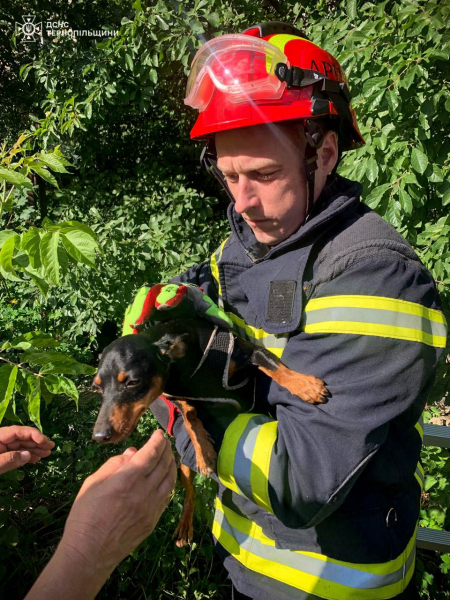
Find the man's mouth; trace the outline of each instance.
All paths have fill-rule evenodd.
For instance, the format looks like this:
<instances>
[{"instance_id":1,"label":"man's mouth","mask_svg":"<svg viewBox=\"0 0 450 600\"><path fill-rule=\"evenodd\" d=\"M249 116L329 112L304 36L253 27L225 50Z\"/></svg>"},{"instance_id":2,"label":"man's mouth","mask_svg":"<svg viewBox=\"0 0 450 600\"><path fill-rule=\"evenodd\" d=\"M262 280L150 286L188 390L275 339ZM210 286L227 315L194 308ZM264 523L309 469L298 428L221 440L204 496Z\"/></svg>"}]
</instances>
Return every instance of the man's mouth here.
<instances>
[{"instance_id":1,"label":"man's mouth","mask_svg":"<svg viewBox=\"0 0 450 600\"><path fill-rule=\"evenodd\" d=\"M256 227L261 226L270 222L270 219L245 219L247 223L250 227Z\"/></svg>"}]
</instances>

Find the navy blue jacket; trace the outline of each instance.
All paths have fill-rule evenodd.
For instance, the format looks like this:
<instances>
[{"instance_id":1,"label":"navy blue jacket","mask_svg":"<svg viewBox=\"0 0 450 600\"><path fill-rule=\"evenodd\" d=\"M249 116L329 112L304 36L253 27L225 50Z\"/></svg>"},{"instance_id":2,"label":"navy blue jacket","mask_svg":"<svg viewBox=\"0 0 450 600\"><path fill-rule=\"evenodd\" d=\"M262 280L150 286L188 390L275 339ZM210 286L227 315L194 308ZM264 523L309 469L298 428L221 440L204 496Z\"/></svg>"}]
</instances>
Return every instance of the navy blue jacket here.
<instances>
[{"instance_id":1,"label":"navy blue jacket","mask_svg":"<svg viewBox=\"0 0 450 600\"><path fill-rule=\"evenodd\" d=\"M212 431L220 450L218 468L220 482L214 533L233 582L242 592L262 599L360 597L326 591L328 578L319 576L315 585L270 575L270 565L277 563L276 552L268 558L268 573L250 564L247 544L257 536L261 549L308 551L352 566L363 563L376 580L376 573L370 565L400 560L395 586L392 574L380 584L380 598L392 598L405 589L413 573L415 528L418 520L423 469L420 464L421 434L420 418L434 377L435 365L446 344L446 327L434 281L406 241L385 221L360 201L361 185L336 175L321 195L309 220L291 237L271 249L257 242L249 227L230 205L229 216L232 233L211 259L175 279L201 285L207 294L223 307L233 321L237 333L274 351L288 368L323 378L332 396L326 405L308 405L260 373L257 382L256 405L250 415L234 415L217 425L211 405L198 407L206 428ZM194 452L182 424L176 424L177 443L183 462L195 469ZM249 534L246 523L256 523L258 533ZM330 585L339 587L332 575Z\"/></svg>"}]
</instances>

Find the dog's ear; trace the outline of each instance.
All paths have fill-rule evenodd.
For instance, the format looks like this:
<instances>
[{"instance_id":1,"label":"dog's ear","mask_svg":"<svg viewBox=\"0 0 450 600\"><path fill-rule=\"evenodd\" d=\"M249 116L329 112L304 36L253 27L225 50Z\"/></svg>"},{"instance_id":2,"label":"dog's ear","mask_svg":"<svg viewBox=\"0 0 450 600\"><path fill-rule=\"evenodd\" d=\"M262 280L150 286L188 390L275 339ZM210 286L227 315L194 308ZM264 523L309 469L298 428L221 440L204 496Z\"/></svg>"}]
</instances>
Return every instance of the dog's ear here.
<instances>
[{"instance_id":1,"label":"dog's ear","mask_svg":"<svg viewBox=\"0 0 450 600\"><path fill-rule=\"evenodd\" d=\"M182 339L188 336L188 334L177 335L165 334L159 341L155 342L155 344L163 355L172 359L176 359L184 357L188 349L186 345Z\"/></svg>"}]
</instances>

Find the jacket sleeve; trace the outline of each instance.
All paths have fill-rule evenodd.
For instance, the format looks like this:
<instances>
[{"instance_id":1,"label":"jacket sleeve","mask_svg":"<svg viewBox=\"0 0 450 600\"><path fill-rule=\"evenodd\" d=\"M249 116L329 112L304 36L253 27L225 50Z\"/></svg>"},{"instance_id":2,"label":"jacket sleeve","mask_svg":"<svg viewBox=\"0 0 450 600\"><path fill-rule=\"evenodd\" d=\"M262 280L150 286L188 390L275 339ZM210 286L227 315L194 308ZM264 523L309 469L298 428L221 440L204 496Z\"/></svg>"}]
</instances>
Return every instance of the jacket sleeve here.
<instances>
[{"instance_id":1,"label":"jacket sleeve","mask_svg":"<svg viewBox=\"0 0 450 600\"><path fill-rule=\"evenodd\" d=\"M365 468L386 441L392 421L404 418L411 428L419 418L434 377L435 365L446 344L446 326L434 283L430 275L420 264L400 258L391 260L382 257L355 265L314 290L305 307L300 331L291 337L282 356L282 362L293 370L317 376L325 381L331 396L325 405L309 405L272 381L268 401L275 407L276 421L264 415L241 414L227 427L219 453L218 472L220 481L227 487L273 514L288 527L305 528L318 524L340 506Z\"/></svg>"}]
</instances>

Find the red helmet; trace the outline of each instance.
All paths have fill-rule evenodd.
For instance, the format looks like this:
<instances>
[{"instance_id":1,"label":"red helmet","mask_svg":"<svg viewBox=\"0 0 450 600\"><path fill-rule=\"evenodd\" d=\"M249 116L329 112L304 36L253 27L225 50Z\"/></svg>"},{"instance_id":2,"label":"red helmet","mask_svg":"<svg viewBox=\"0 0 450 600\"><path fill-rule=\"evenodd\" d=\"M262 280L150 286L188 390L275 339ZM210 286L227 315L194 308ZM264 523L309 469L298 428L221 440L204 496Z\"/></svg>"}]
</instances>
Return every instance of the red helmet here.
<instances>
[{"instance_id":1,"label":"red helmet","mask_svg":"<svg viewBox=\"0 0 450 600\"><path fill-rule=\"evenodd\" d=\"M333 56L308 40L301 32L294 27L283 23L271 22L251 27L239 35L227 35L214 38L201 47L193 61L191 74L189 78L185 103L198 108L200 113L191 133L191 139L207 139L217 132L265 123L292 120L307 120L325 118L330 126L338 132L339 148L341 152L355 149L365 144L357 125L355 114L349 103L351 98L344 72Z\"/></svg>"}]
</instances>

